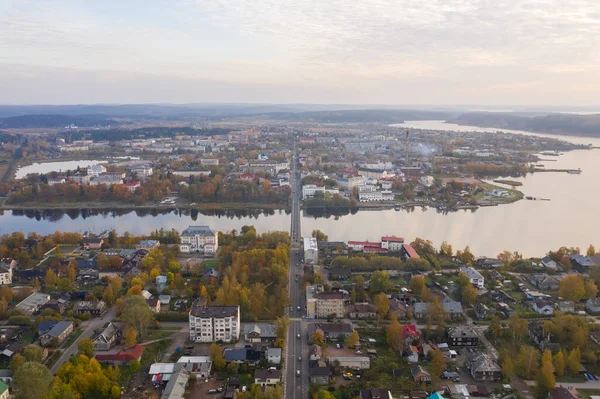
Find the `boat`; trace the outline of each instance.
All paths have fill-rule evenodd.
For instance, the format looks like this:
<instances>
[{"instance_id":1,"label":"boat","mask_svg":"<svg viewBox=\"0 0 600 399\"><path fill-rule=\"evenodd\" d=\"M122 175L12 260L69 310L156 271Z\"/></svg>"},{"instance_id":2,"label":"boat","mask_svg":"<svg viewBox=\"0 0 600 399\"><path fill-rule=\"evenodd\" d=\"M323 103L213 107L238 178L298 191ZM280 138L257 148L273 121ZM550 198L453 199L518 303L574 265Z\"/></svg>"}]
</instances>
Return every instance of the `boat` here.
<instances>
[{"instance_id":1,"label":"boat","mask_svg":"<svg viewBox=\"0 0 600 399\"><path fill-rule=\"evenodd\" d=\"M581 168L576 170L568 170L567 173L570 174L581 174L582 172Z\"/></svg>"},{"instance_id":2,"label":"boat","mask_svg":"<svg viewBox=\"0 0 600 399\"><path fill-rule=\"evenodd\" d=\"M400 211L401 209L399 205L395 205L394 208L395 211Z\"/></svg>"}]
</instances>

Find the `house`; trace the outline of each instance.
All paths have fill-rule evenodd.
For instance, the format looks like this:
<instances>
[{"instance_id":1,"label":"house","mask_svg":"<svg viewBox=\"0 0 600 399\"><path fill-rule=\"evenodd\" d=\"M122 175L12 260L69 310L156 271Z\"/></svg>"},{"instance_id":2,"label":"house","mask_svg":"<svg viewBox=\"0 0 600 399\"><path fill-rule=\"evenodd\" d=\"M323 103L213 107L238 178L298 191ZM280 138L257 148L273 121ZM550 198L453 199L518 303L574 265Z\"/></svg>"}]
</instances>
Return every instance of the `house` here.
<instances>
[{"instance_id":1,"label":"house","mask_svg":"<svg viewBox=\"0 0 600 399\"><path fill-rule=\"evenodd\" d=\"M156 298L149 298L151 299L146 299L146 301L149 307L152 311L154 313L159 313L161 309L161 305L160 301Z\"/></svg>"},{"instance_id":2,"label":"house","mask_svg":"<svg viewBox=\"0 0 600 399\"><path fill-rule=\"evenodd\" d=\"M9 369L0 369L0 381L5 384L9 384L12 382L13 376L13 372ZM0 399L4 399L1 395ZM46 351L47 353L47 349L43 349Z\"/></svg>"},{"instance_id":3,"label":"house","mask_svg":"<svg viewBox=\"0 0 600 399\"><path fill-rule=\"evenodd\" d=\"M103 314L106 309L106 303L101 300L99 301L80 301L76 302L73 308L73 312L76 314L82 314L89 313L93 317L97 317Z\"/></svg>"},{"instance_id":4,"label":"house","mask_svg":"<svg viewBox=\"0 0 600 399\"><path fill-rule=\"evenodd\" d=\"M360 399L392 399L392 395L390 391L388 389L376 388L372 388L370 389L365 389L360 391Z\"/></svg>"},{"instance_id":5,"label":"house","mask_svg":"<svg viewBox=\"0 0 600 399\"><path fill-rule=\"evenodd\" d=\"M475 315L478 320L481 320L486 318L491 315L490 308L489 310L488 306L483 303L480 302L476 304L475 311Z\"/></svg>"},{"instance_id":6,"label":"house","mask_svg":"<svg viewBox=\"0 0 600 399\"><path fill-rule=\"evenodd\" d=\"M410 345L408 348L407 352L408 362L412 364L418 364L419 362L419 350L416 346Z\"/></svg>"},{"instance_id":7,"label":"house","mask_svg":"<svg viewBox=\"0 0 600 399\"><path fill-rule=\"evenodd\" d=\"M244 327L244 338L246 342L257 343L269 343L274 342L277 337L275 331L275 327L273 324L263 323L257 323L255 324L246 324Z\"/></svg>"},{"instance_id":8,"label":"house","mask_svg":"<svg viewBox=\"0 0 600 399\"><path fill-rule=\"evenodd\" d=\"M0 381L0 399L9 399L10 395L9 394L9 389L5 382Z\"/></svg>"},{"instance_id":9,"label":"house","mask_svg":"<svg viewBox=\"0 0 600 399\"><path fill-rule=\"evenodd\" d=\"M41 335L40 336L40 341L43 346L57 346L61 344L73 331L73 323L66 321L59 321L48 331Z\"/></svg>"},{"instance_id":10,"label":"house","mask_svg":"<svg viewBox=\"0 0 600 399\"><path fill-rule=\"evenodd\" d=\"M269 363L279 365L281 362L282 351L281 348L268 348L266 352L266 358Z\"/></svg>"},{"instance_id":11,"label":"house","mask_svg":"<svg viewBox=\"0 0 600 399\"><path fill-rule=\"evenodd\" d=\"M570 313L575 313L575 306L574 302L570 301L560 301L556 303L555 302L555 306L556 310L560 312L565 314Z\"/></svg>"},{"instance_id":12,"label":"house","mask_svg":"<svg viewBox=\"0 0 600 399\"><path fill-rule=\"evenodd\" d=\"M580 396L577 391L570 389L566 388L561 385L561 386L556 387L551 391L548 394L547 398L550 399L577 399L581 398L581 394ZM596 398L595 395L594 398Z\"/></svg>"},{"instance_id":13,"label":"house","mask_svg":"<svg viewBox=\"0 0 600 399\"><path fill-rule=\"evenodd\" d=\"M268 386L272 386L276 385L281 382L281 374L280 370L272 369L273 368L265 370L266 369L259 369L255 370L254 377L254 383L262 387Z\"/></svg>"},{"instance_id":14,"label":"house","mask_svg":"<svg viewBox=\"0 0 600 399\"><path fill-rule=\"evenodd\" d=\"M560 345L549 332L545 330L543 322L537 321L530 321L528 325L527 331L528 335L536 344L542 351L546 349L555 350L560 348Z\"/></svg>"},{"instance_id":15,"label":"house","mask_svg":"<svg viewBox=\"0 0 600 399\"><path fill-rule=\"evenodd\" d=\"M430 382L431 378L430 374L419 365L418 365L411 367L411 375L413 379L413 381L418 382Z\"/></svg>"},{"instance_id":16,"label":"house","mask_svg":"<svg viewBox=\"0 0 600 399\"><path fill-rule=\"evenodd\" d=\"M64 313L65 307L64 303L61 303L60 301L52 299L40 307L40 312L44 311L46 309L50 309L54 312L61 315Z\"/></svg>"},{"instance_id":17,"label":"house","mask_svg":"<svg viewBox=\"0 0 600 399\"><path fill-rule=\"evenodd\" d=\"M553 313L553 306L551 302L539 299L533 301L532 306L533 311L541 315L547 316L551 316Z\"/></svg>"},{"instance_id":18,"label":"house","mask_svg":"<svg viewBox=\"0 0 600 399\"><path fill-rule=\"evenodd\" d=\"M404 338L404 347L411 346L416 342L420 340L421 336L421 334L419 330L418 332L417 326L413 324L406 324L402 326L402 335Z\"/></svg>"},{"instance_id":19,"label":"house","mask_svg":"<svg viewBox=\"0 0 600 399\"><path fill-rule=\"evenodd\" d=\"M552 276L548 276L547 274L534 274L529 277L529 282L537 288L543 291L558 291L560 284L560 280Z\"/></svg>"},{"instance_id":20,"label":"house","mask_svg":"<svg viewBox=\"0 0 600 399\"><path fill-rule=\"evenodd\" d=\"M228 342L235 342L239 340L240 332L240 310L239 306L204 306L197 300L193 303L189 314L190 336L190 340L197 342L215 342L219 341Z\"/></svg>"},{"instance_id":21,"label":"house","mask_svg":"<svg viewBox=\"0 0 600 399\"><path fill-rule=\"evenodd\" d=\"M175 367L174 371L165 388L160 398L163 399L183 399L186 388L187 388L190 377L190 373L186 369L183 364L177 363Z\"/></svg>"},{"instance_id":22,"label":"house","mask_svg":"<svg viewBox=\"0 0 600 399\"><path fill-rule=\"evenodd\" d=\"M197 253L202 252L206 254L213 254L217 252L218 248L218 233L210 228L209 226L190 226L182 232L181 237L180 251L186 253Z\"/></svg>"},{"instance_id":23,"label":"house","mask_svg":"<svg viewBox=\"0 0 600 399\"><path fill-rule=\"evenodd\" d=\"M349 305L346 309L347 314L350 319L372 319L377 317L377 311L374 306L367 303L357 303L353 305Z\"/></svg>"},{"instance_id":24,"label":"house","mask_svg":"<svg viewBox=\"0 0 600 399\"><path fill-rule=\"evenodd\" d=\"M471 267L461 267L460 272L464 273L468 276L471 283L475 287L479 289L483 289L484 287L484 278L475 268Z\"/></svg>"},{"instance_id":25,"label":"house","mask_svg":"<svg viewBox=\"0 0 600 399\"><path fill-rule=\"evenodd\" d=\"M344 322L330 323L310 323L308 327L308 333L309 337L313 335L316 331L321 331L324 335L326 339L331 340L335 340L341 337L345 338L352 333L354 329L351 323Z\"/></svg>"},{"instance_id":26,"label":"house","mask_svg":"<svg viewBox=\"0 0 600 399\"><path fill-rule=\"evenodd\" d=\"M485 353L476 352L471 356L467 358L466 366L474 380L479 381L498 381L502 378L500 366Z\"/></svg>"},{"instance_id":27,"label":"house","mask_svg":"<svg viewBox=\"0 0 600 399\"><path fill-rule=\"evenodd\" d=\"M545 267L549 269L556 270L558 270L559 267L557 263L548 256L545 257L541 259L541 264Z\"/></svg>"},{"instance_id":28,"label":"house","mask_svg":"<svg viewBox=\"0 0 600 399\"><path fill-rule=\"evenodd\" d=\"M32 315L38 312L40 308L50 300L50 295L44 293L38 292L34 292L18 304L15 307L21 310L27 314Z\"/></svg>"},{"instance_id":29,"label":"house","mask_svg":"<svg viewBox=\"0 0 600 399\"><path fill-rule=\"evenodd\" d=\"M600 314L600 298L591 298L586 301L586 308L589 313L594 314Z\"/></svg>"},{"instance_id":30,"label":"house","mask_svg":"<svg viewBox=\"0 0 600 399\"><path fill-rule=\"evenodd\" d=\"M122 350L118 353L106 354L96 354L95 357L98 362L103 364L120 365L130 364L129 363L134 360L140 361L144 351L145 347L141 345L136 345L126 350Z\"/></svg>"},{"instance_id":31,"label":"house","mask_svg":"<svg viewBox=\"0 0 600 399\"><path fill-rule=\"evenodd\" d=\"M331 372L330 368L324 365L319 364L319 362L315 362L318 363L312 367L309 366L309 379L311 384L327 385L329 382L331 376Z\"/></svg>"},{"instance_id":32,"label":"house","mask_svg":"<svg viewBox=\"0 0 600 399\"><path fill-rule=\"evenodd\" d=\"M99 250L104 242L103 238L87 237L83 239L82 244L84 249L87 250Z\"/></svg>"},{"instance_id":33,"label":"house","mask_svg":"<svg viewBox=\"0 0 600 399\"><path fill-rule=\"evenodd\" d=\"M404 238L400 237L392 236L384 236L382 237L381 238L381 247L387 249L391 252L399 252L402 250L404 242Z\"/></svg>"},{"instance_id":34,"label":"house","mask_svg":"<svg viewBox=\"0 0 600 399\"><path fill-rule=\"evenodd\" d=\"M207 378L210 374L212 366L212 359L208 356L183 356L175 363L182 364L185 369L192 375L197 379L202 379Z\"/></svg>"},{"instance_id":35,"label":"house","mask_svg":"<svg viewBox=\"0 0 600 399\"><path fill-rule=\"evenodd\" d=\"M0 285L8 285L12 284L13 272L17 265L16 260L8 258L2 258L0 261Z\"/></svg>"},{"instance_id":36,"label":"house","mask_svg":"<svg viewBox=\"0 0 600 399\"><path fill-rule=\"evenodd\" d=\"M402 244L402 252L405 259L418 259L420 258L416 251L414 249L410 244Z\"/></svg>"},{"instance_id":37,"label":"house","mask_svg":"<svg viewBox=\"0 0 600 399\"><path fill-rule=\"evenodd\" d=\"M448 344L451 346L468 346L470 347L479 345L479 336L472 327L465 325L456 325L448 328L447 334L448 340Z\"/></svg>"},{"instance_id":38,"label":"house","mask_svg":"<svg viewBox=\"0 0 600 399\"><path fill-rule=\"evenodd\" d=\"M105 326L101 333L93 339L94 347L96 351L102 351L109 350L113 347L118 343L119 343L122 336L122 325L112 322L108 322Z\"/></svg>"},{"instance_id":39,"label":"house","mask_svg":"<svg viewBox=\"0 0 600 399\"><path fill-rule=\"evenodd\" d=\"M155 282L157 286L166 285L167 283L167 277L162 275L157 275L155 279Z\"/></svg>"},{"instance_id":40,"label":"house","mask_svg":"<svg viewBox=\"0 0 600 399\"><path fill-rule=\"evenodd\" d=\"M316 361L321 360L322 354L322 349L320 345L318 345L314 344L310 346L309 351L309 360L314 361Z\"/></svg>"},{"instance_id":41,"label":"house","mask_svg":"<svg viewBox=\"0 0 600 399\"><path fill-rule=\"evenodd\" d=\"M160 246L160 242L157 240L141 240L139 244L135 245L135 248L139 250L140 249L144 249L149 251Z\"/></svg>"},{"instance_id":42,"label":"house","mask_svg":"<svg viewBox=\"0 0 600 399\"><path fill-rule=\"evenodd\" d=\"M344 255L348 253L348 248L346 243L342 241L327 241L318 243L318 247L319 255L326 257L340 255Z\"/></svg>"},{"instance_id":43,"label":"house","mask_svg":"<svg viewBox=\"0 0 600 399\"><path fill-rule=\"evenodd\" d=\"M339 291L331 291L327 292L320 292L315 295L316 299L316 316L320 318L326 318L332 316L338 318L343 318L345 309L344 304L344 294Z\"/></svg>"},{"instance_id":44,"label":"house","mask_svg":"<svg viewBox=\"0 0 600 399\"><path fill-rule=\"evenodd\" d=\"M356 369L370 369L370 358L363 356L329 356L328 360L329 364L334 364L335 362L339 362L340 367Z\"/></svg>"},{"instance_id":45,"label":"house","mask_svg":"<svg viewBox=\"0 0 600 399\"><path fill-rule=\"evenodd\" d=\"M442 301L442 305L444 310L444 317L448 319L455 320L463 314L462 304L453 300L449 297L445 297ZM430 304L422 302L417 302L414 307L414 317L421 320L426 318L428 309Z\"/></svg>"},{"instance_id":46,"label":"house","mask_svg":"<svg viewBox=\"0 0 600 399\"><path fill-rule=\"evenodd\" d=\"M169 295L159 295L158 297L159 303L160 301L161 306L169 306L171 300L171 296Z\"/></svg>"},{"instance_id":47,"label":"house","mask_svg":"<svg viewBox=\"0 0 600 399\"><path fill-rule=\"evenodd\" d=\"M581 255L580 254L576 254L569 257L575 269L581 273L588 273L591 267L595 266L596 264L590 257Z\"/></svg>"},{"instance_id":48,"label":"house","mask_svg":"<svg viewBox=\"0 0 600 399\"><path fill-rule=\"evenodd\" d=\"M481 257L483 258L479 258L475 261L475 265L479 268L486 269L496 269L500 267L504 266L504 263L497 259L491 258Z\"/></svg>"}]
</instances>

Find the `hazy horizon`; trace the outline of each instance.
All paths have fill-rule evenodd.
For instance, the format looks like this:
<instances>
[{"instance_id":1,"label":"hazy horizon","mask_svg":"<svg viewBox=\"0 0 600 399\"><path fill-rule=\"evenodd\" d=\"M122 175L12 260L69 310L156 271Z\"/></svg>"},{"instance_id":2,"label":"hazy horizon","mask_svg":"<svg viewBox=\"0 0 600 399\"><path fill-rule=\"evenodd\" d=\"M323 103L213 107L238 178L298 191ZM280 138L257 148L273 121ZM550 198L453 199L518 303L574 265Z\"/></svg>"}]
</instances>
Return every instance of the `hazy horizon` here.
<instances>
[{"instance_id":1,"label":"hazy horizon","mask_svg":"<svg viewBox=\"0 0 600 399\"><path fill-rule=\"evenodd\" d=\"M480 107L596 107L600 88L600 4L593 0L575 0L569 3L558 0L503 0L480 2L465 0L400 1L366 0L352 5L341 0L296 2L289 0L174 0L141 1L5 0L0 7L0 104L84 104L209 103L411 105L452 106L476 104Z\"/></svg>"}]
</instances>

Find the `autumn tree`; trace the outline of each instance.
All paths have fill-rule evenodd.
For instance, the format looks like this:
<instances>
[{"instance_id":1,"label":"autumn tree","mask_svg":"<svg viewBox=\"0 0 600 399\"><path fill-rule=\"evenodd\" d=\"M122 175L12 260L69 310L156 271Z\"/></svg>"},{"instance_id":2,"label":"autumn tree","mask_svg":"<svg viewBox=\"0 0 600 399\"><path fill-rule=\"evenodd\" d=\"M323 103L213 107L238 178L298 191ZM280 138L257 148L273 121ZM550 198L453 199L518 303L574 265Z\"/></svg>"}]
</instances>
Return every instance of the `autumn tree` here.
<instances>
[{"instance_id":1,"label":"autumn tree","mask_svg":"<svg viewBox=\"0 0 600 399\"><path fill-rule=\"evenodd\" d=\"M41 363L42 361L43 355L43 351L41 347L37 345L33 344L30 344L25 347L23 351L23 355L26 361L31 361Z\"/></svg>"},{"instance_id":2,"label":"autumn tree","mask_svg":"<svg viewBox=\"0 0 600 399\"><path fill-rule=\"evenodd\" d=\"M443 256L449 256L449 257L453 256L453 249L451 245L446 241L443 241L440 247L440 249L439 254Z\"/></svg>"},{"instance_id":3,"label":"autumn tree","mask_svg":"<svg viewBox=\"0 0 600 399\"><path fill-rule=\"evenodd\" d=\"M585 299L596 298L598 294L598 289L594 281L592 280L587 280L585 283Z\"/></svg>"},{"instance_id":4,"label":"autumn tree","mask_svg":"<svg viewBox=\"0 0 600 399\"><path fill-rule=\"evenodd\" d=\"M388 297L384 292L377 294L374 299L374 305L376 308L380 318L383 319L388 312L390 307L390 301Z\"/></svg>"},{"instance_id":5,"label":"autumn tree","mask_svg":"<svg viewBox=\"0 0 600 399\"><path fill-rule=\"evenodd\" d=\"M78 344L78 354L84 355L88 357L88 358L92 358L94 355L94 345L92 340L88 338L83 338L85 339L80 340Z\"/></svg>"},{"instance_id":6,"label":"autumn tree","mask_svg":"<svg viewBox=\"0 0 600 399\"><path fill-rule=\"evenodd\" d=\"M100 253L99 253L96 259L97 264L98 268L103 269L108 269L110 265L108 257L102 252Z\"/></svg>"},{"instance_id":7,"label":"autumn tree","mask_svg":"<svg viewBox=\"0 0 600 399\"><path fill-rule=\"evenodd\" d=\"M154 320L154 315L148 306L145 299L141 296L128 296L121 308L121 318L126 326L134 328L138 337L143 338L147 329Z\"/></svg>"},{"instance_id":8,"label":"autumn tree","mask_svg":"<svg viewBox=\"0 0 600 399\"><path fill-rule=\"evenodd\" d=\"M594 256L596 255L596 251L594 246L592 245L590 245L587 250L586 253L587 256L589 257Z\"/></svg>"},{"instance_id":9,"label":"autumn tree","mask_svg":"<svg viewBox=\"0 0 600 399\"><path fill-rule=\"evenodd\" d=\"M492 316L490 324L488 330L493 338L496 339L500 337L501 331L501 324L500 319L497 315L493 315L495 316Z\"/></svg>"},{"instance_id":10,"label":"autumn tree","mask_svg":"<svg viewBox=\"0 0 600 399\"><path fill-rule=\"evenodd\" d=\"M581 354L580 350L577 346L576 348L572 349L567 358L566 365L567 371L568 369L569 374L575 375L579 373L581 366Z\"/></svg>"},{"instance_id":11,"label":"autumn tree","mask_svg":"<svg viewBox=\"0 0 600 399\"><path fill-rule=\"evenodd\" d=\"M393 318L390 323L386 330L386 341L389 347L395 351L401 353L404 347L404 343L403 328L396 318Z\"/></svg>"},{"instance_id":12,"label":"autumn tree","mask_svg":"<svg viewBox=\"0 0 600 399\"><path fill-rule=\"evenodd\" d=\"M527 333L527 328L528 324L526 319L522 319L517 313L513 313L509 318L508 323L508 327L512 334L513 339L513 343L519 343L524 335Z\"/></svg>"},{"instance_id":13,"label":"autumn tree","mask_svg":"<svg viewBox=\"0 0 600 399\"><path fill-rule=\"evenodd\" d=\"M506 356L503 360L501 368L502 372L502 375L506 378L512 378L514 375L514 365L512 361L510 356Z\"/></svg>"},{"instance_id":14,"label":"autumn tree","mask_svg":"<svg viewBox=\"0 0 600 399\"><path fill-rule=\"evenodd\" d=\"M323 331L319 329L318 329L312 334L311 338L311 342L314 344L321 346L325 345L325 337Z\"/></svg>"},{"instance_id":15,"label":"autumn tree","mask_svg":"<svg viewBox=\"0 0 600 399\"><path fill-rule=\"evenodd\" d=\"M4 298L7 302L10 302L13 298L13 292L10 286L6 285L2 285L4 286L0 287L0 298Z\"/></svg>"},{"instance_id":16,"label":"autumn tree","mask_svg":"<svg viewBox=\"0 0 600 399\"><path fill-rule=\"evenodd\" d=\"M411 278L409 282L408 287L415 295L419 300L424 301L429 301L431 293L427 287L424 276L420 275L416 275Z\"/></svg>"},{"instance_id":17,"label":"autumn tree","mask_svg":"<svg viewBox=\"0 0 600 399\"><path fill-rule=\"evenodd\" d=\"M352 348L358 345L360 338L359 334L355 329L353 332L346 337L346 344L348 348Z\"/></svg>"},{"instance_id":18,"label":"autumn tree","mask_svg":"<svg viewBox=\"0 0 600 399\"><path fill-rule=\"evenodd\" d=\"M24 363L17 369L12 382L12 387L15 398L20 399L43 398L47 397L52 379L52 376L47 367L37 362L28 361Z\"/></svg>"},{"instance_id":19,"label":"autumn tree","mask_svg":"<svg viewBox=\"0 0 600 399\"><path fill-rule=\"evenodd\" d=\"M390 289L391 285L389 274L387 271L376 270L370 280L369 289L372 294L376 294L382 292L386 292Z\"/></svg>"},{"instance_id":20,"label":"autumn tree","mask_svg":"<svg viewBox=\"0 0 600 399\"><path fill-rule=\"evenodd\" d=\"M520 377L529 379L535 376L539 368L538 353L534 347L526 345L521 346L518 358L519 372Z\"/></svg>"},{"instance_id":21,"label":"autumn tree","mask_svg":"<svg viewBox=\"0 0 600 399\"><path fill-rule=\"evenodd\" d=\"M117 276L110 278L110 284L112 288L114 293L117 298L120 294L121 289L122 291L123 280L121 277Z\"/></svg>"},{"instance_id":22,"label":"autumn tree","mask_svg":"<svg viewBox=\"0 0 600 399\"><path fill-rule=\"evenodd\" d=\"M109 305L107 306L112 306L116 300L112 286L112 285L109 284L106 288L103 294L103 300Z\"/></svg>"},{"instance_id":23,"label":"autumn tree","mask_svg":"<svg viewBox=\"0 0 600 399\"><path fill-rule=\"evenodd\" d=\"M545 350L542 357L542 365L537 375L537 387L538 391L537 394L539 398L547 398L548 392L555 388L556 383L554 373L554 368L552 360L552 354L549 350Z\"/></svg>"},{"instance_id":24,"label":"autumn tree","mask_svg":"<svg viewBox=\"0 0 600 399\"><path fill-rule=\"evenodd\" d=\"M559 288L559 295L566 300L577 302L585 298L586 296L586 283L583 276L579 274L572 274L566 276L561 280ZM590 292L593 288L589 286ZM594 286L595 289L595 283Z\"/></svg>"},{"instance_id":25,"label":"autumn tree","mask_svg":"<svg viewBox=\"0 0 600 399\"><path fill-rule=\"evenodd\" d=\"M317 239L317 241L322 242L327 242L328 240L328 236L324 233L321 231L317 229L318 230L313 230L311 234L312 237Z\"/></svg>"},{"instance_id":26,"label":"autumn tree","mask_svg":"<svg viewBox=\"0 0 600 399\"><path fill-rule=\"evenodd\" d=\"M291 322L288 317L284 316L282 317L278 317L275 322L275 331L277 338L286 339L289 326Z\"/></svg>"},{"instance_id":27,"label":"autumn tree","mask_svg":"<svg viewBox=\"0 0 600 399\"><path fill-rule=\"evenodd\" d=\"M8 316L8 310L9 306L8 303L4 297L0 297L0 320L5 320Z\"/></svg>"},{"instance_id":28,"label":"autumn tree","mask_svg":"<svg viewBox=\"0 0 600 399\"><path fill-rule=\"evenodd\" d=\"M44 280L45 286L49 288L55 288L57 283L58 279L58 278L56 274L52 269L48 269L45 275Z\"/></svg>"},{"instance_id":29,"label":"autumn tree","mask_svg":"<svg viewBox=\"0 0 600 399\"><path fill-rule=\"evenodd\" d=\"M135 345L137 342L137 336L136 331L134 328L130 327L126 327L124 331L125 343L126 347L131 347Z\"/></svg>"},{"instance_id":30,"label":"autumn tree","mask_svg":"<svg viewBox=\"0 0 600 399\"><path fill-rule=\"evenodd\" d=\"M429 354L431 358L431 364L432 378L439 379L445 369L446 365L446 361L444 356L440 350L436 348L436 349L430 351Z\"/></svg>"},{"instance_id":31,"label":"autumn tree","mask_svg":"<svg viewBox=\"0 0 600 399\"><path fill-rule=\"evenodd\" d=\"M216 371L222 371L224 370L226 366L226 362L223 355L223 348L219 345L213 342L210 346L210 356Z\"/></svg>"},{"instance_id":32,"label":"autumn tree","mask_svg":"<svg viewBox=\"0 0 600 399\"><path fill-rule=\"evenodd\" d=\"M565 354L563 350L560 350L555 354L554 359L554 366L555 372L557 376L563 376L565 373L566 363Z\"/></svg>"}]
</instances>

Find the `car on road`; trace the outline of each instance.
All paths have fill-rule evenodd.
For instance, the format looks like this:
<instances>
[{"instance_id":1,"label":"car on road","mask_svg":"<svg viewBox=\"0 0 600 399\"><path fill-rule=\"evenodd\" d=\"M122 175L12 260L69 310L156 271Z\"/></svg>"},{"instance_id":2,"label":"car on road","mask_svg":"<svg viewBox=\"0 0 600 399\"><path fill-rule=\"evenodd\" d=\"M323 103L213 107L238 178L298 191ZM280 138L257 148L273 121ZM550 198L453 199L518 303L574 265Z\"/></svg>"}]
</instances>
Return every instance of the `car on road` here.
<instances>
[{"instance_id":1,"label":"car on road","mask_svg":"<svg viewBox=\"0 0 600 399\"><path fill-rule=\"evenodd\" d=\"M298 358L299 363L300 362L302 361L302 357L300 355Z\"/></svg>"},{"instance_id":2,"label":"car on road","mask_svg":"<svg viewBox=\"0 0 600 399\"><path fill-rule=\"evenodd\" d=\"M298 340L300 338L300 334L298 332L297 336Z\"/></svg>"},{"instance_id":3,"label":"car on road","mask_svg":"<svg viewBox=\"0 0 600 399\"><path fill-rule=\"evenodd\" d=\"M297 310L300 311L301 309L301 307L299 306L297 306Z\"/></svg>"},{"instance_id":4,"label":"car on road","mask_svg":"<svg viewBox=\"0 0 600 399\"><path fill-rule=\"evenodd\" d=\"M299 378L300 374L300 370L297 370L296 374Z\"/></svg>"}]
</instances>

